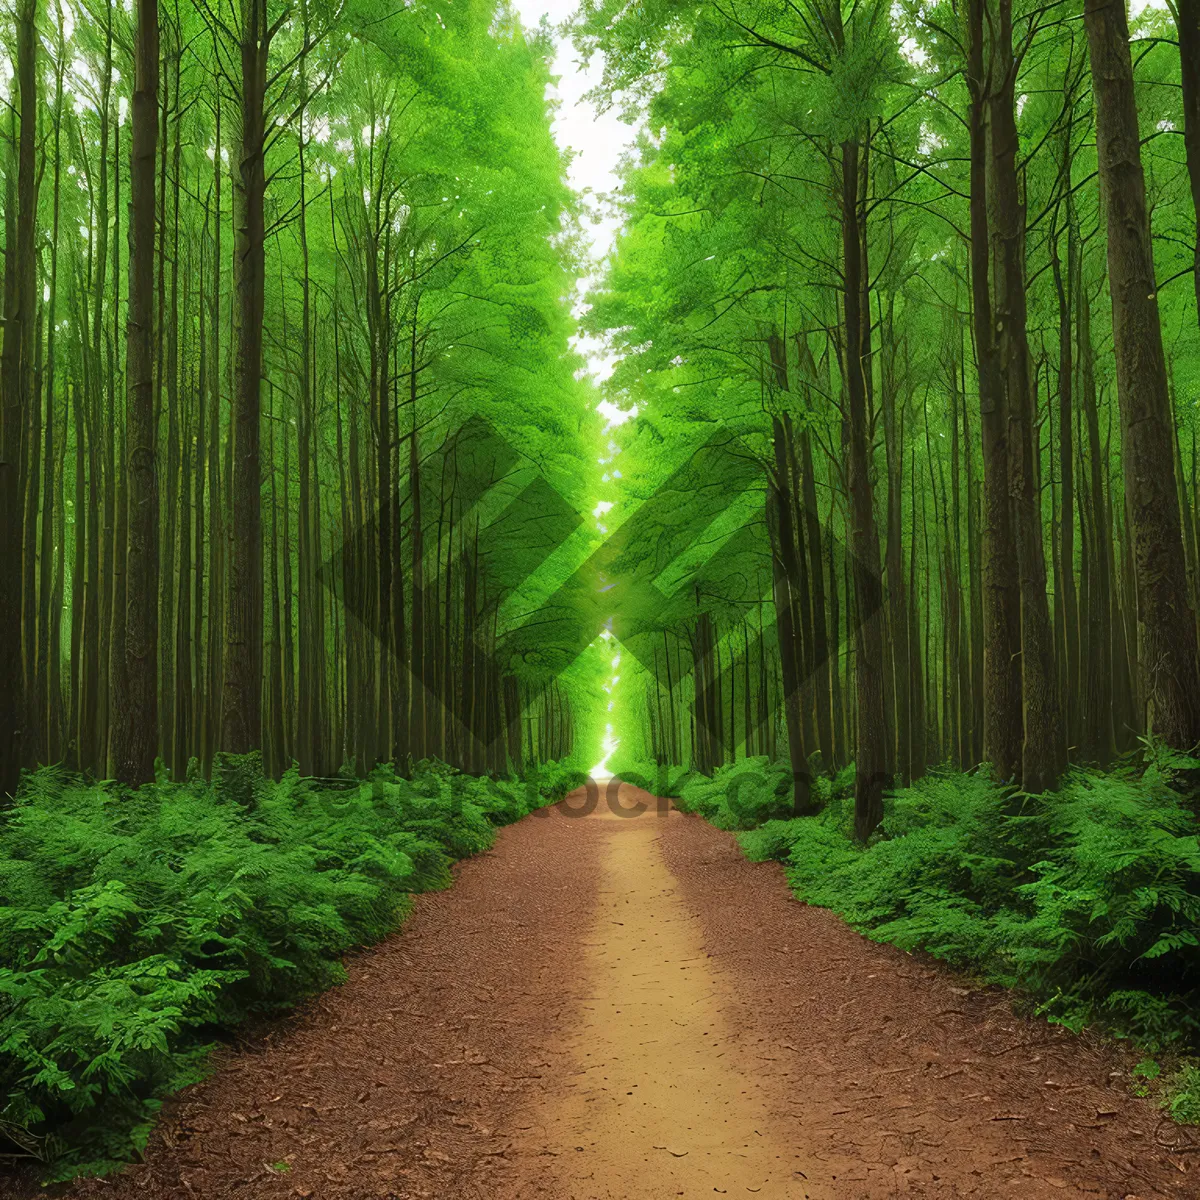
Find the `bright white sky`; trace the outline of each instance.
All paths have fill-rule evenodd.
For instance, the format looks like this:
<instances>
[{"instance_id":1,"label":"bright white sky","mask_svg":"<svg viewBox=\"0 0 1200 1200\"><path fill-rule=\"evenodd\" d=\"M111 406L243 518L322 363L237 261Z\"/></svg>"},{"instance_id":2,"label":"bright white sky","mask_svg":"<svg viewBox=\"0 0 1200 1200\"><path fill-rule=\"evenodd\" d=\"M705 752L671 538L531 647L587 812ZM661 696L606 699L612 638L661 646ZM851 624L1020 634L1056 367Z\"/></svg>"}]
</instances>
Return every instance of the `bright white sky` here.
<instances>
[{"instance_id":1,"label":"bright white sky","mask_svg":"<svg viewBox=\"0 0 1200 1200\"><path fill-rule=\"evenodd\" d=\"M560 39L551 72L560 78L553 95L561 103L552 129L559 144L572 153L569 183L582 196L588 214L583 229L590 239L594 271L611 248L619 222L610 216L601 216L601 195L617 189L615 171L621 154L633 139L634 129L622 123L614 113L598 114L594 105L583 99L585 93L600 82L601 64L598 56L586 73L581 67L578 54L568 39ZM576 0L512 0L523 23L534 28L545 14L555 27L569 18L576 8ZM580 338L577 347L588 357L590 372L597 381L608 377L613 367L596 339ZM590 278L580 281L580 295L590 285Z\"/></svg>"}]
</instances>

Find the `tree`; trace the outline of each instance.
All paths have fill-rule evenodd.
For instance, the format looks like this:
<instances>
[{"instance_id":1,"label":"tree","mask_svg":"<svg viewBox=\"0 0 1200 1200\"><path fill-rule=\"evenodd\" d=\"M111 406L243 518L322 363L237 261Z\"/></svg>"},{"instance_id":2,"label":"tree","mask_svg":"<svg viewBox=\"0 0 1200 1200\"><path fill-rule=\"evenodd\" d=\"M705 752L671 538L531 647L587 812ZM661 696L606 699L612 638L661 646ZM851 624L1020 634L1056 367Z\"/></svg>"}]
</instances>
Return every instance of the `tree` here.
<instances>
[{"instance_id":1,"label":"tree","mask_svg":"<svg viewBox=\"0 0 1200 1200\"><path fill-rule=\"evenodd\" d=\"M228 752L244 753L262 744L263 626L262 466L260 460L262 359L265 276L266 110L270 48L290 10L283 7L277 20L268 24L267 0L243 0L238 36L241 70L239 91L241 136L235 187L235 321L236 335L232 437L231 519L229 540L228 589L225 616L221 745Z\"/></svg>"},{"instance_id":2,"label":"tree","mask_svg":"<svg viewBox=\"0 0 1200 1200\"><path fill-rule=\"evenodd\" d=\"M15 190L11 173L6 201L5 312L3 351L0 361L0 677L6 681L0 692L0 795L15 792L22 755L20 728L23 723L21 617L23 475L27 458L41 448L28 445L23 433L33 405L36 285L35 231L39 177L36 166L38 45L36 0L19 0L16 12L16 102L12 110L16 167Z\"/></svg>"},{"instance_id":3,"label":"tree","mask_svg":"<svg viewBox=\"0 0 1200 1200\"><path fill-rule=\"evenodd\" d=\"M114 755L119 779L134 784L152 780L159 739L157 672L159 645L159 529L158 436L154 395L155 327L154 310L154 241L156 207L155 190L157 159L159 56L158 0L138 0L131 138L126 405L128 537L125 580L127 608L124 655L124 703Z\"/></svg>"},{"instance_id":4,"label":"tree","mask_svg":"<svg viewBox=\"0 0 1200 1200\"><path fill-rule=\"evenodd\" d=\"M1023 789L1037 794L1054 788L1065 760L1043 544L1040 490L1034 467L1033 369L1028 340L1024 227L1016 165L1019 146L1016 111L1018 56L1014 54L1012 0L999 0L992 28L991 92L988 119L990 142L988 194L996 262L992 316L995 323L995 342L1003 368L1004 409L1008 424L1006 441L1009 499L1019 578L1021 711L1023 739L1020 778Z\"/></svg>"},{"instance_id":5,"label":"tree","mask_svg":"<svg viewBox=\"0 0 1200 1200\"><path fill-rule=\"evenodd\" d=\"M390 491L400 514L390 528L392 629L410 641L414 600L407 558L415 512L406 497L417 477L430 492L415 541L427 548L420 639L429 700L428 749L455 762L506 766L495 738L469 748L462 736L465 610L487 653L471 651L473 704L484 734L532 708L547 725L541 745L558 753L569 740L564 703L541 668L504 659L505 622L497 609L514 576L537 571L542 547L515 544L516 515L482 525L473 577L459 568L476 534L462 473L447 450L456 431L478 416L521 453L497 487L513 499L541 473L552 483L523 509L536 527L586 486L563 454L587 409L568 344L575 216L545 97L549 40L526 33L490 0L474 0L447 14L423 4L386 14L335 0L275 5L209 0L162 13L159 86L144 85L137 61L147 45L109 6L74 6L41 41L54 70L19 67L3 132L5 290L4 424L5 537L16 549L0 563L0 593L15 607L3 630L18 686L3 693L24 736L2 762L7 778L49 756L101 777L150 778L157 756L175 777L194 765L207 773L221 744L258 751L273 772L298 753L306 770L370 769L379 756L403 755L409 679L395 646L364 626L337 563ZM378 317L368 327L359 299L368 268L362 183L377 183ZM222 743L225 676L232 675L237 723L261 719L261 732ZM42 75L56 90L42 130L21 121L23 79L35 114ZM33 4L28 18L13 46L41 55ZM262 661L226 651L232 621ZM375 101L387 90L396 101L386 116ZM416 428L414 466L403 433ZM500 665L520 686L503 688Z\"/></svg>"},{"instance_id":6,"label":"tree","mask_svg":"<svg viewBox=\"0 0 1200 1200\"><path fill-rule=\"evenodd\" d=\"M1200 220L1200 0L1176 0L1173 6L1179 43L1181 88L1183 104L1183 129L1186 159L1193 207L1197 220ZM1197 308L1197 317L1200 321L1200 237L1197 237L1194 252L1193 278Z\"/></svg>"},{"instance_id":7,"label":"tree","mask_svg":"<svg viewBox=\"0 0 1200 1200\"><path fill-rule=\"evenodd\" d=\"M1200 668L1195 621L1188 600L1175 463L1174 426L1170 410L1152 245L1125 9L1088 0L1085 10L1096 118L1099 176L1107 219L1108 261L1126 498L1130 517L1139 620L1145 632L1138 653L1151 711L1149 725L1172 747L1189 750L1200 741Z\"/></svg>"}]
</instances>

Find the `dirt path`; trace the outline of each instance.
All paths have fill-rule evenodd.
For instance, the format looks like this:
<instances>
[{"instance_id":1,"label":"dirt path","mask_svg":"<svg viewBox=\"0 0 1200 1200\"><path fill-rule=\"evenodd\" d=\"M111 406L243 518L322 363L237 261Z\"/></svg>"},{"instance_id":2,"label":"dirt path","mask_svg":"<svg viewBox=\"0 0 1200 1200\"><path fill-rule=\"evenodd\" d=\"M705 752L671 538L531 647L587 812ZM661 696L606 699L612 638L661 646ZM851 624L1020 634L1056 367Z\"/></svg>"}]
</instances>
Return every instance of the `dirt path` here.
<instances>
[{"instance_id":1,"label":"dirt path","mask_svg":"<svg viewBox=\"0 0 1200 1200\"><path fill-rule=\"evenodd\" d=\"M683 902L657 842L662 822L650 817L626 820L603 808L593 819L607 823L603 871L594 922L585 945L588 994L569 1043L574 1072L537 1107L531 1133L518 1149L526 1162L549 1154L549 1193L566 1193L580 1200L755 1193L767 1200L826 1195L805 1185L807 1157L789 1142L788 1122L776 1116L754 1073L730 1051L731 1035L723 1009L724 987L705 952L698 924Z\"/></svg>"},{"instance_id":2,"label":"dirt path","mask_svg":"<svg viewBox=\"0 0 1200 1200\"><path fill-rule=\"evenodd\" d=\"M1014 1017L1005 996L973 990L928 962L862 939L829 913L794 902L777 866L748 864L730 837L622 785L621 804L645 799L649 811L634 819L599 810L579 820L582 796L503 831L494 850L459 866L453 890L421 898L404 931L349 963L350 980L228 1056L219 1073L170 1105L143 1163L116 1177L59 1192L74 1197L318 1198L322 1200L630 1200L727 1195L814 1200L1104 1197L1200 1197L1200 1171L1156 1144L1158 1112L1129 1095L1119 1053Z\"/></svg>"}]
</instances>

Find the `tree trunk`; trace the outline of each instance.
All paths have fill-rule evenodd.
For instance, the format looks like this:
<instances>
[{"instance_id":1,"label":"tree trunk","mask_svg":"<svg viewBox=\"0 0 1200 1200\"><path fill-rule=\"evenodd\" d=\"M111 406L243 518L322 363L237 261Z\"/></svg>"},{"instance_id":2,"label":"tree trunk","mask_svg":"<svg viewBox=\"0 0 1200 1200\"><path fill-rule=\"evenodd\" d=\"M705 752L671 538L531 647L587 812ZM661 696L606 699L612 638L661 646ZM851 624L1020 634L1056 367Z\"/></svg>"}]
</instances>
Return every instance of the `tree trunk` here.
<instances>
[{"instance_id":1,"label":"tree trunk","mask_svg":"<svg viewBox=\"0 0 1200 1200\"><path fill-rule=\"evenodd\" d=\"M425 590L423 568L424 546L420 463L418 441L414 352L413 369L410 388L412 426L409 437L408 471L410 503L411 604L410 655L410 702L408 740L409 753L418 760L426 756L427 693L425 661L426 639L424 604ZM473 579L476 563L467 562L465 580ZM469 739L471 731L467 728L466 735ZM473 619L473 612L466 616Z\"/></svg>"},{"instance_id":2,"label":"tree trunk","mask_svg":"<svg viewBox=\"0 0 1200 1200\"><path fill-rule=\"evenodd\" d=\"M884 430L886 477L884 560L887 589L888 642L886 660L889 703L885 703L885 713L889 710L888 741L891 763L888 771L899 774L902 786L908 786L913 775L909 754L911 712L908 701L908 653L909 624L902 544L902 501L904 474L904 410L902 406L898 420L896 410L897 383L895 362L898 352L894 331L895 293L890 292L882 316L881 350L884 354L881 376L880 397Z\"/></svg>"},{"instance_id":3,"label":"tree trunk","mask_svg":"<svg viewBox=\"0 0 1200 1200\"><path fill-rule=\"evenodd\" d=\"M966 706L969 688L964 668L966 657L963 646L963 624L960 581L961 549L959 533L961 497L960 468L958 369L955 362L952 373L954 377L951 392L950 492L946 506L947 531L946 548L949 567L948 604L945 620L948 627L949 653L946 668L953 697L949 718L951 733L949 750L952 761L962 769L970 758L965 745L967 731ZM928 442L928 414L926 414L926 437Z\"/></svg>"},{"instance_id":4,"label":"tree trunk","mask_svg":"<svg viewBox=\"0 0 1200 1200\"><path fill-rule=\"evenodd\" d=\"M1005 377L1009 490L1020 583L1020 638L1023 733L1021 783L1023 791L1038 794L1054 789L1062 768L1063 748L1051 624L1047 595L1040 494L1034 459L1035 406L1027 331L1024 210L1020 198L1016 166L1018 147L1015 92L1017 68L1012 49L1012 0L998 0L998 25L993 42L991 124L991 179L992 233L996 243L993 320Z\"/></svg>"},{"instance_id":5,"label":"tree trunk","mask_svg":"<svg viewBox=\"0 0 1200 1200\"><path fill-rule=\"evenodd\" d=\"M1071 310L1073 279L1069 268L1065 280L1058 249L1058 232L1053 231L1050 240L1051 262L1058 304L1059 359L1058 364L1059 418L1059 467L1061 491L1061 516L1059 550L1062 626L1062 677L1063 717L1068 754L1080 741L1079 706L1080 689L1078 608L1075 579L1074 417L1074 370ZM1070 186L1069 132L1064 141L1061 187L1065 190ZM1074 259L1073 230L1068 219L1067 230L1067 259L1069 265Z\"/></svg>"},{"instance_id":6,"label":"tree trunk","mask_svg":"<svg viewBox=\"0 0 1200 1200\"><path fill-rule=\"evenodd\" d=\"M263 641L263 558L261 505L262 474L260 456L262 341L265 277L264 225L265 171L265 99L268 57L273 30L268 30L265 0L245 0L241 42L242 85L240 158L235 193L235 302L236 327L232 437L232 509L230 526L223 676L222 749L241 754L262 746Z\"/></svg>"},{"instance_id":7,"label":"tree trunk","mask_svg":"<svg viewBox=\"0 0 1200 1200\"><path fill-rule=\"evenodd\" d=\"M157 687L159 575L157 452L154 393L154 250L159 36L157 0L139 0L131 138L126 404L128 537L126 560L125 708L114 758L118 778L132 785L153 780L159 728Z\"/></svg>"},{"instance_id":8,"label":"tree trunk","mask_svg":"<svg viewBox=\"0 0 1200 1200\"><path fill-rule=\"evenodd\" d=\"M1200 226L1200 0L1175 0L1175 11L1181 62L1181 77L1184 123L1184 143L1193 204L1197 222ZM1197 305L1197 317L1200 321L1200 234L1198 232L1194 252L1193 279Z\"/></svg>"},{"instance_id":9,"label":"tree trunk","mask_svg":"<svg viewBox=\"0 0 1200 1200\"><path fill-rule=\"evenodd\" d=\"M46 762L57 762L59 751L56 724L61 700L54 681L54 665L62 653L52 633L55 626L54 596L55 562L62 560L62 541L55 538L59 444L65 433L65 420L60 434L55 417L56 331L59 232L61 203L61 141L63 82L66 65L64 32L60 22L55 71L55 100L53 125L54 171L50 249L50 268L46 326L47 334L45 381L45 433L41 519L41 552L39 561L37 662L34 674L35 690L31 704Z\"/></svg>"},{"instance_id":10,"label":"tree trunk","mask_svg":"<svg viewBox=\"0 0 1200 1200\"><path fill-rule=\"evenodd\" d=\"M910 510L911 532L909 575L910 597L907 678L907 702L909 709L909 760L913 779L924 776L927 759L923 673L923 663L920 651L920 619L917 595L917 515L916 456L913 455L911 467Z\"/></svg>"},{"instance_id":11,"label":"tree trunk","mask_svg":"<svg viewBox=\"0 0 1200 1200\"><path fill-rule=\"evenodd\" d=\"M809 576L812 591L813 635L812 655L814 664L818 740L825 771L831 770L834 758L831 688L830 640L827 629L822 530L818 510L810 435L806 425L800 432L800 443L803 478L804 511L807 523L806 545L810 557Z\"/></svg>"},{"instance_id":12,"label":"tree trunk","mask_svg":"<svg viewBox=\"0 0 1200 1200\"><path fill-rule=\"evenodd\" d=\"M1015 780L1021 772L1022 745L1019 572L1009 499L1007 420L1003 377L995 339L989 276L991 241L987 196L989 141L989 83L984 71L984 0L970 0L968 11L969 38L967 80L970 91L970 224L973 327L978 368L984 475L983 528L981 570L983 593L983 754L999 780Z\"/></svg>"},{"instance_id":13,"label":"tree trunk","mask_svg":"<svg viewBox=\"0 0 1200 1200\"><path fill-rule=\"evenodd\" d=\"M858 201L858 143L851 141L842 143L842 178L841 213L844 283L844 373L849 413L848 487L850 499L856 621L856 766L855 833L864 842L882 820L882 796L887 777L886 732L884 724L883 640L881 622L882 599L878 534L875 520L871 465L871 424L863 366L862 255L862 239Z\"/></svg>"},{"instance_id":14,"label":"tree trunk","mask_svg":"<svg viewBox=\"0 0 1200 1200\"><path fill-rule=\"evenodd\" d=\"M792 520L793 509L788 480L788 464L782 421L773 417L774 474L768 485L768 526L772 534L773 589L782 676L784 713L788 737L789 760L792 772L794 816L811 812L811 798L807 759L799 710L800 686L795 625L795 607L792 599L791 584L798 572L795 562L795 542Z\"/></svg>"},{"instance_id":15,"label":"tree trunk","mask_svg":"<svg viewBox=\"0 0 1200 1200\"><path fill-rule=\"evenodd\" d=\"M7 682L0 690L0 796L16 791L24 750L19 741L24 706L19 681L21 674L21 514L20 467L23 431L32 402L33 338L36 301L35 231L38 184L35 159L37 123L37 65L36 0L19 0L16 13L15 91L18 111L14 111L13 119L20 122L16 148L16 215L6 267L6 305L3 352L0 362L0 677Z\"/></svg>"},{"instance_id":16,"label":"tree trunk","mask_svg":"<svg viewBox=\"0 0 1200 1200\"><path fill-rule=\"evenodd\" d=\"M1131 529L1138 612L1143 632L1138 661L1150 710L1150 728L1171 747L1186 751L1200 741L1200 671L1195 620L1188 604L1172 438L1173 434L1140 145L1126 9L1088 0L1085 10L1096 116L1099 175L1108 231L1108 277L1112 303L1114 348L1122 431L1122 455Z\"/></svg>"}]
</instances>

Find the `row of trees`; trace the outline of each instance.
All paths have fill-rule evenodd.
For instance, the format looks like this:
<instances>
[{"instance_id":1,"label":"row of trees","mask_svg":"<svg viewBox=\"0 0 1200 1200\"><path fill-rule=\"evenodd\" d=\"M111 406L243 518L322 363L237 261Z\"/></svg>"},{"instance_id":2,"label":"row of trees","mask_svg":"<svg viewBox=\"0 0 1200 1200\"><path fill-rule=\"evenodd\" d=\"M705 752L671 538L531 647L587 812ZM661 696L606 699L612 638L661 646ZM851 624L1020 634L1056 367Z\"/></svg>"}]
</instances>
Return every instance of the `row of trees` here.
<instances>
[{"instance_id":1,"label":"row of trees","mask_svg":"<svg viewBox=\"0 0 1200 1200\"><path fill-rule=\"evenodd\" d=\"M469 770L502 769L526 756L563 757L573 737L566 698L535 659L504 656L502 605L545 556L519 529L574 503L581 484L562 450L587 416L567 345L575 213L549 127L547 34L526 35L505 5L476 0L446 11L357 0L137 0L131 11L94 0L17 0L0 25L13 65L4 124L4 310L0 450L0 793L15 790L18 767L51 761L136 783L153 778L157 757L178 777L193 758L207 771L215 752L261 750L270 771L297 759L308 774L436 754Z\"/></svg>"},{"instance_id":2,"label":"row of trees","mask_svg":"<svg viewBox=\"0 0 1200 1200\"><path fill-rule=\"evenodd\" d=\"M1196 201L1200 167L1195 46L1199 5L1145 12L1131 41L1123 7L1067 0L1047 6L988 0L898 6L814 0L781 8L753 3L694 10L588 0L576 26L581 48L606 54L604 94L647 116L650 130L627 166L621 200L628 223L588 319L623 354L613 384L640 408L623 456L622 504L635 507L671 477L678 449L726 436L730 479L749 458L758 466L735 560L726 548L687 577L691 611L664 611L662 661L638 654L654 678L637 716L648 752L709 768L737 752L771 751L765 713L777 710L803 808L810 757L857 764L856 826L863 837L879 822L884 785L920 774L929 762L990 763L997 776L1034 793L1053 789L1069 759L1107 762L1149 731L1183 751L1200 742L1200 672L1197 665L1196 405L1200 375ZM629 632L647 637L649 614L638 614Z\"/></svg>"}]
</instances>

